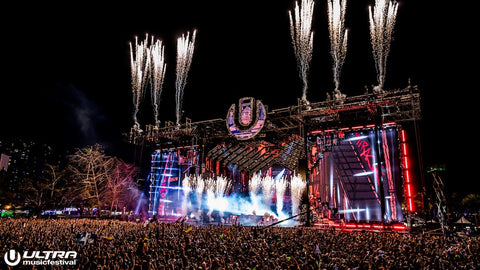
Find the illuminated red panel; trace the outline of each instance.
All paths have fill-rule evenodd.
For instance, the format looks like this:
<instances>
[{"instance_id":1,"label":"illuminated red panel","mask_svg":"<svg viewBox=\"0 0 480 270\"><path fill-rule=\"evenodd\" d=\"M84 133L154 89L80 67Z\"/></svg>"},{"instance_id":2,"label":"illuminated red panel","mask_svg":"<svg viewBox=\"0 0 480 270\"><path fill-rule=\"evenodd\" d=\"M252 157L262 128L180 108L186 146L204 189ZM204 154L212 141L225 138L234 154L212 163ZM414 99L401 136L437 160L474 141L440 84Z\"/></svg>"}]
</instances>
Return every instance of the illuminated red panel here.
<instances>
[{"instance_id":1,"label":"illuminated red panel","mask_svg":"<svg viewBox=\"0 0 480 270\"><path fill-rule=\"evenodd\" d=\"M406 142L406 135L405 130L401 130L401 134L400 132L401 138L401 142Z\"/></svg>"},{"instance_id":2,"label":"illuminated red panel","mask_svg":"<svg viewBox=\"0 0 480 270\"><path fill-rule=\"evenodd\" d=\"M412 189L410 171L410 165L409 156L407 150L408 148L406 140L407 138L405 130L401 130L400 133L400 147L401 153L402 159L401 157L402 163L404 180L405 194L405 195L407 203L407 208L409 212L413 212L414 210L412 195L413 194Z\"/></svg>"},{"instance_id":3,"label":"illuminated red panel","mask_svg":"<svg viewBox=\"0 0 480 270\"><path fill-rule=\"evenodd\" d=\"M407 155L406 143L401 144L403 145L402 149L404 154Z\"/></svg>"},{"instance_id":4,"label":"illuminated red panel","mask_svg":"<svg viewBox=\"0 0 480 270\"><path fill-rule=\"evenodd\" d=\"M412 198L408 198L408 203L409 211L413 211L413 202Z\"/></svg>"},{"instance_id":5,"label":"illuminated red panel","mask_svg":"<svg viewBox=\"0 0 480 270\"><path fill-rule=\"evenodd\" d=\"M409 169L409 165L408 158L405 154L404 159L404 169L407 170Z\"/></svg>"},{"instance_id":6,"label":"illuminated red panel","mask_svg":"<svg viewBox=\"0 0 480 270\"><path fill-rule=\"evenodd\" d=\"M357 224L353 223L347 223L345 226L346 229L353 229L357 228Z\"/></svg>"},{"instance_id":7,"label":"illuminated red panel","mask_svg":"<svg viewBox=\"0 0 480 270\"><path fill-rule=\"evenodd\" d=\"M402 224L394 224L393 226L392 224L392 229L396 231L404 231L406 230L406 226Z\"/></svg>"}]
</instances>

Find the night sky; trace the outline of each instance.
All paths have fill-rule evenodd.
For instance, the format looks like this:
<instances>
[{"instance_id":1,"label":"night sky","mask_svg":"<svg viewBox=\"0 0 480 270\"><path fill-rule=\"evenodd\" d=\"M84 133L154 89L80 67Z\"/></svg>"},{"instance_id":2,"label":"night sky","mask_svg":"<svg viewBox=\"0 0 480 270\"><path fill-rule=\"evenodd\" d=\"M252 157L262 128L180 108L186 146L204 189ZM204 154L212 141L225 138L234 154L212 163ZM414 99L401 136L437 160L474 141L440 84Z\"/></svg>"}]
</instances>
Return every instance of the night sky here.
<instances>
[{"instance_id":1,"label":"night sky","mask_svg":"<svg viewBox=\"0 0 480 270\"><path fill-rule=\"evenodd\" d=\"M184 115L196 121L225 117L228 107L242 97L251 96L261 100L272 109L295 105L301 94L301 85L290 39L288 13L294 6L294 0L268 1L160 1L153 3L116 4L109 7L83 3L57 6L41 4L13 4L2 12L10 15L2 20L3 37L2 62L4 67L0 106L0 136L28 137L62 146L78 147L99 142L112 151L121 144L121 132L127 132L133 124L128 43L137 35L141 40L146 33L160 38L166 45L167 71L161 102L161 121L175 121L174 111L176 38L183 33L197 29L196 46L184 96ZM421 89L423 118L419 123L424 166L440 163L447 165L450 188L469 189L478 176L470 170L477 159L473 128L476 123L473 98L467 95L479 87L469 81L472 77L463 71L471 61L474 44L458 27L462 16L459 7L440 4L436 1L402 0L400 4L387 69L385 89L406 88L409 79ZM374 0L349 0L347 10L346 26L350 30L347 55L341 78L341 91L350 96L363 94L366 86L371 88L376 82L376 75L369 38L368 7ZM314 35L314 49L307 96L310 101L323 101L334 88L329 47L326 1L316 1L313 25ZM148 98L141 106L139 117L141 125L153 122Z\"/></svg>"}]
</instances>

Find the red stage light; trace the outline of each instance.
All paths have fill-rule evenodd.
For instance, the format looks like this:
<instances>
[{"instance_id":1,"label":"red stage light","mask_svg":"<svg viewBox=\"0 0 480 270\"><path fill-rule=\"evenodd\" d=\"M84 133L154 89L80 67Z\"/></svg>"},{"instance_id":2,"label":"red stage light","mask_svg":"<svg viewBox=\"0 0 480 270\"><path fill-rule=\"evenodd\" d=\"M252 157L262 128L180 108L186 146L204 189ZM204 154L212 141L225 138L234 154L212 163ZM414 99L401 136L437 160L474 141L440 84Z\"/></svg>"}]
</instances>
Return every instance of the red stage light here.
<instances>
[{"instance_id":1,"label":"red stage light","mask_svg":"<svg viewBox=\"0 0 480 270\"><path fill-rule=\"evenodd\" d=\"M402 129L400 132L400 139L402 160L404 181L405 193L405 195L407 203L407 208L409 212L413 212L414 210L412 195L413 194L412 189L410 173L410 163L408 154L407 149L407 145L406 138L407 138L405 130Z\"/></svg>"},{"instance_id":2,"label":"red stage light","mask_svg":"<svg viewBox=\"0 0 480 270\"><path fill-rule=\"evenodd\" d=\"M345 226L346 229L353 229L357 228L357 224L353 223L347 223Z\"/></svg>"},{"instance_id":3,"label":"red stage light","mask_svg":"<svg viewBox=\"0 0 480 270\"><path fill-rule=\"evenodd\" d=\"M406 230L406 226L402 224L394 224L393 226L392 224L392 229L396 231L404 231Z\"/></svg>"}]
</instances>

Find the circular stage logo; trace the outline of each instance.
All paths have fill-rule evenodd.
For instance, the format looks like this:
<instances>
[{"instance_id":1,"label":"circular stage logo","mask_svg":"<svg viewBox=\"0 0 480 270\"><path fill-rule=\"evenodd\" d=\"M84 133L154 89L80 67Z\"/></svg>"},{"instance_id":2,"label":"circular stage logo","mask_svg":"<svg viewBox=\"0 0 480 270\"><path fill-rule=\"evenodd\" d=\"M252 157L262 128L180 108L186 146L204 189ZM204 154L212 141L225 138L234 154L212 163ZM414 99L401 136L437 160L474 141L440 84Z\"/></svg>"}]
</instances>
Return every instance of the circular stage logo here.
<instances>
[{"instance_id":1,"label":"circular stage logo","mask_svg":"<svg viewBox=\"0 0 480 270\"><path fill-rule=\"evenodd\" d=\"M239 140L246 140L254 137L260 132L264 125L266 117L266 110L264 106L261 101L255 101L255 99L251 97L247 97L239 99L238 110L238 115L236 118L236 107L233 103L228 111L226 122L228 131Z\"/></svg>"},{"instance_id":2,"label":"circular stage logo","mask_svg":"<svg viewBox=\"0 0 480 270\"><path fill-rule=\"evenodd\" d=\"M5 263L10 266L15 266L19 264L21 259L21 257L20 253L12 249L8 251L7 251L4 256Z\"/></svg>"}]
</instances>

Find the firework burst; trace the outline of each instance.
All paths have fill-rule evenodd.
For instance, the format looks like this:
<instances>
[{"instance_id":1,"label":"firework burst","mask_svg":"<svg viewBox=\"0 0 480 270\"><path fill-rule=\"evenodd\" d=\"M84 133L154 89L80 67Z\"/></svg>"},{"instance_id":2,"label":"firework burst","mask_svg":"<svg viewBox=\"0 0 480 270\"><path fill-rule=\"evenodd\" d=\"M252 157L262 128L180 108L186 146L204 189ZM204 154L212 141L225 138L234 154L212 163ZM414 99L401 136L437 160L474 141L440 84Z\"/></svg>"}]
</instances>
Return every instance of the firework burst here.
<instances>
[{"instance_id":1,"label":"firework burst","mask_svg":"<svg viewBox=\"0 0 480 270\"><path fill-rule=\"evenodd\" d=\"M152 38L152 45L150 45L149 49L151 57L151 70L150 74L151 82L151 97L154 113L154 118L156 126L159 126L159 111L160 99L162 91L165 74L166 68L164 53L164 46L161 40L157 40L153 43L153 36Z\"/></svg>"},{"instance_id":2,"label":"firework burst","mask_svg":"<svg viewBox=\"0 0 480 270\"><path fill-rule=\"evenodd\" d=\"M277 215L281 216L283 208L284 196L287 185L287 181L285 177L281 177L281 178L276 180L275 186L276 194L277 202L276 200Z\"/></svg>"},{"instance_id":3,"label":"firework burst","mask_svg":"<svg viewBox=\"0 0 480 270\"><path fill-rule=\"evenodd\" d=\"M380 91L383 89L385 78L387 58L390 50L390 46L398 8L398 3L388 0L376 0L375 5L372 9L370 5L369 10L370 34L373 54L377 73L377 79L378 85L373 90Z\"/></svg>"},{"instance_id":4,"label":"firework burst","mask_svg":"<svg viewBox=\"0 0 480 270\"><path fill-rule=\"evenodd\" d=\"M142 98L143 98L150 65L150 52L148 48L148 33L143 41L139 41L137 36L135 39L135 45L132 44L132 42L129 43L130 47L131 69L131 82L133 99L134 109L133 115L134 127L139 129L140 125L137 119L137 114L139 110L139 106Z\"/></svg>"},{"instance_id":5,"label":"firework burst","mask_svg":"<svg viewBox=\"0 0 480 270\"><path fill-rule=\"evenodd\" d=\"M292 214L294 215L298 213L298 211L303 193L305 191L306 185L305 181L304 181L300 175L293 175L290 182L291 195L292 207Z\"/></svg>"},{"instance_id":6,"label":"firework burst","mask_svg":"<svg viewBox=\"0 0 480 270\"><path fill-rule=\"evenodd\" d=\"M273 190L275 186L274 178L270 176L265 176L262 180L261 185L262 189L262 193L263 197L262 197L264 205L270 205L272 198L273 194Z\"/></svg>"},{"instance_id":7,"label":"firework burst","mask_svg":"<svg viewBox=\"0 0 480 270\"><path fill-rule=\"evenodd\" d=\"M194 49L195 40L196 36L196 30L194 30L191 37L189 32L177 39L177 56L176 77L176 81L175 85L176 89L176 124L180 125L181 118L182 114L182 106L183 94L185 86L187 82L187 76L191 66Z\"/></svg>"},{"instance_id":8,"label":"firework burst","mask_svg":"<svg viewBox=\"0 0 480 270\"><path fill-rule=\"evenodd\" d=\"M331 47L330 51L333 59L333 76L335 84L335 96L341 97L342 95L339 89L340 83L340 76L342 67L344 63L347 51L347 43L348 31L345 27L346 0L328 0L328 11L329 33Z\"/></svg>"},{"instance_id":9,"label":"firework burst","mask_svg":"<svg viewBox=\"0 0 480 270\"><path fill-rule=\"evenodd\" d=\"M314 0L302 0L300 7L296 1L295 3L294 15L290 10L289 12L290 30L294 51L297 61L297 66L299 71L299 75L303 83L303 89L302 100L307 104L307 98L308 80L307 80L313 49L313 39L312 24L314 5Z\"/></svg>"}]
</instances>

